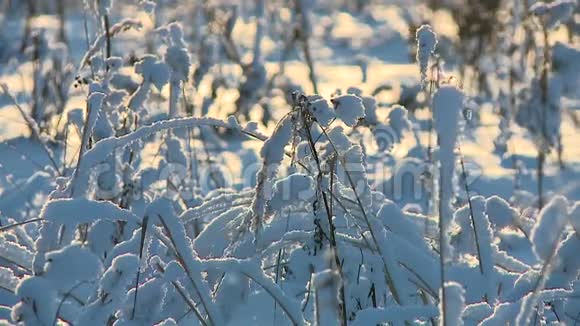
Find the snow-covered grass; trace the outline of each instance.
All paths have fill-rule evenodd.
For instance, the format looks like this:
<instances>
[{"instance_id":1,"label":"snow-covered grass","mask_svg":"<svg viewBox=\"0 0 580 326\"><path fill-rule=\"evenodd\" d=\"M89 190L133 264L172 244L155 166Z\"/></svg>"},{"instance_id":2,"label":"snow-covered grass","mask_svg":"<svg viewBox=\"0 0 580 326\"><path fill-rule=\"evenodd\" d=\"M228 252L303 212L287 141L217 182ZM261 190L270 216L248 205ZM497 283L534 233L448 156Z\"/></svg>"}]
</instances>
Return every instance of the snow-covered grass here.
<instances>
[{"instance_id":1,"label":"snow-covered grass","mask_svg":"<svg viewBox=\"0 0 580 326\"><path fill-rule=\"evenodd\" d=\"M577 109L580 62L572 1L537 2L527 9L510 2L476 8L491 15L477 18L487 25L469 26L461 15L474 12L457 1L440 1L441 8L361 1L254 1L224 2L88 0L65 8L57 1L9 2L0 17L0 43L9 45L0 50L0 316L2 324L43 325L366 325L385 324L500 325L573 324L580 319L580 159Z\"/></svg>"}]
</instances>

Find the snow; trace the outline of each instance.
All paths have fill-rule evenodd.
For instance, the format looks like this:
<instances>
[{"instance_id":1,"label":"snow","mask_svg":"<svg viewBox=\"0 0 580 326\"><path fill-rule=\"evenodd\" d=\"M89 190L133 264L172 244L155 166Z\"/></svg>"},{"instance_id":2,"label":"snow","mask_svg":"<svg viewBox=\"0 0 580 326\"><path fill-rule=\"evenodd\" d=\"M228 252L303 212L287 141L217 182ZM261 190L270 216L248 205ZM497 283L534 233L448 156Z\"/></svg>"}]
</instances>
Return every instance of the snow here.
<instances>
[{"instance_id":1,"label":"snow","mask_svg":"<svg viewBox=\"0 0 580 326\"><path fill-rule=\"evenodd\" d=\"M12 292L15 292L15 290L19 282L19 280L10 269L1 266L0 271L0 288L6 289Z\"/></svg>"},{"instance_id":2,"label":"snow","mask_svg":"<svg viewBox=\"0 0 580 326\"><path fill-rule=\"evenodd\" d=\"M228 246L230 238L227 227L229 224L234 223L236 218L240 216L243 216L249 213L249 209L244 207L236 207L238 208L227 209L221 214L216 214L216 217L211 219L211 221L195 240L195 246L199 255L204 258L217 257L223 255ZM217 232L219 236L215 236Z\"/></svg>"},{"instance_id":3,"label":"snow","mask_svg":"<svg viewBox=\"0 0 580 326\"><path fill-rule=\"evenodd\" d=\"M314 180L309 175L301 174L293 174L285 178L277 181L274 185L274 193L269 202L269 207L275 210L279 210L290 205L297 205L301 203L309 203L314 198L315 192Z\"/></svg>"},{"instance_id":4,"label":"snow","mask_svg":"<svg viewBox=\"0 0 580 326\"><path fill-rule=\"evenodd\" d=\"M514 226L518 225L519 221L519 213L513 208L509 204L506 200L498 196L493 196L486 199L485 210L490 220L490 222L494 224L496 228L500 229L509 226Z\"/></svg>"},{"instance_id":5,"label":"snow","mask_svg":"<svg viewBox=\"0 0 580 326\"><path fill-rule=\"evenodd\" d=\"M331 101L334 107L336 114L347 126L352 127L356 125L359 119L365 118L365 108L360 97L350 94L346 95L342 95L331 99Z\"/></svg>"},{"instance_id":6,"label":"snow","mask_svg":"<svg viewBox=\"0 0 580 326\"><path fill-rule=\"evenodd\" d=\"M580 234L580 202L576 202L569 211L570 222L576 232Z\"/></svg>"},{"instance_id":7,"label":"snow","mask_svg":"<svg viewBox=\"0 0 580 326\"><path fill-rule=\"evenodd\" d=\"M284 150L285 146L289 143L292 131L292 125L290 119L286 118L281 121L276 128L271 137L266 140L263 145L260 153L262 158L264 159L265 163L269 164L279 162L281 162L284 156Z\"/></svg>"},{"instance_id":8,"label":"snow","mask_svg":"<svg viewBox=\"0 0 580 326\"><path fill-rule=\"evenodd\" d=\"M254 220L252 226L254 228L260 227L262 217L265 207L267 201L272 192L271 178L276 175L278 167L284 157L285 152L284 149L291 139L293 128L291 117L287 116L277 125L273 133L264 143L260 152L262 159L262 165L260 169L257 173L257 183L256 192L252 204L252 209Z\"/></svg>"},{"instance_id":9,"label":"snow","mask_svg":"<svg viewBox=\"0 0 580 326\"><path fill-rule=\"evenodd\" d=\"M0 158L0 324L47 325L305 325L446 324L450 325L575 324L579 311L580 154L577 121L580 60L574 0L536 1L527 9L519 2L500 1L494 6L470 6L454 1L429 2L325 1L268 2L264 1L162 1L91 0L82 2L47 1L30 12L26 2L8 1L0 14ZM545 156L539 171L538 150Z\"/></svg>"},{"instance_id":10,"label":"snow","mask_svg":"<svg viewBox=\"0 0 580 326\"><path fill-rule=\"evenodd\" d=\"M158 326L176 326L178 325L174 319L173 318L169 318L155 325Z\"/></svg>"},{"instance_id":11,"label":"snow","mask_svg":"<svg viewBox=\"0 0 580 326\"><path fill-rule=\"evenodd\" d=\"M315 274L312 281L315 291L315 311L316 321L315 325L335 325L340 324L338 308L339 304L338 293L338 285L340 281L340 278L336 271L326 270Z\"/></svg>"},{"instance_id":12,"label":"snow","mask_svg":"<svg viewBox=\"0 0 580 326\"><path fill-rule=\"evenodd\" d=\"M98 292L101 297L96 297L84 307L75 321L75 324L94 325L98 325L107 322L109 315L122 304L122 299L126 297L126 289L133 281L136 276L136 271L138 267L138 260L137 256L130 254L124 254L118 256L113 259L111 266L103 273L99 283L99 287ZM110 299L105 302L100 298L105 298L106 297Z\"/></svg>"},{"instance_id":13,"label":"snow","mask_svg":"<svg viewBox=\"0 0 580 326\"><path fill-rule=\"evenodd\" d=\"M488 302L495 302L497 290L496 287L496 274L494 270L495 262L494 256L499 251L493 240L493 232L489 218L485 213L485 208L486 200L481 196L476 196L471 199L472 203L473 214L472 218L474 223L473 226L473 233L477 232L478 258L482 273L487 283L486 292L486 297Z\"/></svg>"},{"instance_id":14,"label":"snow","mask_svg":"<svg viewBox=\"0 0 580 326\"><path fill-rule=\"evenodd\" d=\"M1 243L0 250L0 257L16 265L30 270L32 267L33 254L25 247L15 242L9 241L4 237L0 238Z\"/></svg>"},{"instance_id":15,"label":"snow","mask_svg":"<svg viewBox=\"0 0 580 326\"><path fill-rule=\"evenodd\" d=\"M135 131L120 137L111 137L98 141L94 147L87 151L80 162L78 168L79 172L72 184L72 189L77 190L77 196L87 191L87 180L89 176L90 168L104 161L115 149L125 147L152 134L165 130L190 127L203 125L219 127L229 128L229 124L222 120L211 118L199 118L194 117L190 118L183 118L160 121L147 126L141 127Z\"/></svg>"},{"instance_id":16,"label":"snow","mask_svg":"<svg viewBox=\"0 0 580 326\"><path fill-rule=\"evenodd\" d=\"M102 33L96 38L81 60L80 69L87 65L93 60L93 56L104 47L107 38L106 33ZM139 20L131 19L125 19L115 24L110 27L109 33L112 37L122 32L127 31L131 29L140 29L144 26L142 24ZM94 58L98 61L98 56Z\"/></svg>"},{"instance_id":17,"label":"snow","mask_svg":"<svg viewBox=\"0 0 580 326\"><path fill-rule=\"evenodd\" d=\"M547 28L553 28L566 21L571 18L573 12L576 5L576 0L558 0L547 3L540 1L533 4L529 9L531 13L537 16L542 16L545 20L544 24L545 24Z\"/></svg>"},{"instance_id":18,"label":"snow","mask_svg":"<svg viewBox=\"0 0 580 326\"><path fill-rule=\"evenodd\" d=\"M241 273L258 284L270 295L278 302L294 325L299 325L304 324L304 322L300 308L297 302L285 295L281 288L277 285L259 269L258 265L251 261L245 261L225 258L227 259L218 259L205 261L204 264L217 269Z\"/></svg>"},{"instance_id":19,"label":"snow","mask_svg":"<svg viewBox=\"0 0 580 326\"><path fill-rule=\"evenodd\" d=\"M370 124L373 125L378 123L377 110L377 102L375 98L370 96L363 96L362 99L363 104L365 108L365 121Z\"/></svg>"},{"instance_id":20,"label":"snow","mask_svg":"<svg viewBox=\"0 0 580 326\"><path fill-rule=\"evenodd\" d=\"M158 60L156 56L150 55L146 55L141 58L141 60L134 65L135 73L143 75L143 82L149 82L156 86L158 90L161 90L162 88L167 82L169 78L169 72L168 68L166 64Z\"/></svg>"},{"instance_id":21,"label":"snow","mask_svg":"<svg viewBox=\"0 0 580 326\"><path fill-rule=\"evenodd\" d=\"M116 323L121 325L152 324L157 321L157 317L161 312L163 301L159 300L159 296L163 297L166 292L167 284L161 279L155 278L147 281L139 285L139 292L135 303L133 306L136 291L134 287L128 291L126 301L124 307L117 316L119 318Z\"/></svg>"},{"instance_id":22,"label":"snow","mask_svg":"<svg viewBox=\"0 0 580 326\"><path fill-rule=\"evenodd\" d=\"M434 120L434 127L437 133L439 142L439 155L442 167L447 168L454 165L454 151L456 144L459 127L459 114L463 108L463 102L464 96L462 91L456 87L451 85L444 85L437 90L433 97L432 103Z\"/></svg>"},{"instance_id":23,"label":"snow","mask_svg":"<svg viewBox=\"0 0 580 326\"><path fill-rule=\"evenodd\" d=\"M21 281L16 289L16 296L21 299L21 302L15 305L12 309L11 316L13 321L36 325L43 325L52 323L56 315L57 305L56 294L49 281L41 278L31 277Z\"/></svg>"},{"instance_id":24,"label":"snow","mask_svg":"<svg viewBox=\"0 0 580 326\"><path fill-rule=\"evenodd\" d=\"M545 261L551 256L561 237L563 232L563 229L567 221L568 211L567 207L568 203L564 197L560 196L556 196L540 211L535 224L532 230L531 236L531 240L535 254L540 259Z\"/></svg>"},{"instance_id":25,"label":"snow","mask_svg":"<svg viewBox=\"0 0 580 326\"><path fill-rule=\"evenodd\" d=\"M41 212L41 217L46 220L54 223L72 226L85 223L90 223L100 219L117 220L124 220L128 222L138 223L141 220L131 212L118 207L107 201L95 201L81 198L75 199L59 199L48 202L43 208Z\"/></svg>"},{"instance_id":26,"label":"snow","mask_svg":"<svg viewBox=\"0 0 580 326\"><path fill-rule=\"evenodd\" d=\"M411 123L408 118L408 112L404 107L399 105L394 105L391 109L388 116L388 125L394 132L397 137L397 141L402 140L403 136L403 132L406 130L410 130L411 126Z\"/></svg>"},{"instance_id":27,"label":"snow","mask_svg":"<svg viewBox=\"0 0 580 326\"><path fill-rule=\"evenodd\" d=\"M391 245L392 241L391 239L392 235L384 228L377 227L376 225L371 225L371 228L374 229L374 233L377 240L377 244L384 266L385 272L388 278L387 282L396 302L401 305L407 305L411 304L413 295L411 283L406 277L402 267L398 264L397 257L394 247Z\"/></svg>"},{"instance_id":28,"label":"snow","mask_svg":"<svg viewBox=\"0 0 580 326\"><path fill-rule=\"evenodd\" d=\"M190 62L190 58L188 52L184 49L180 47L174 46L170 46L165 54L164 59L167 64L170 68L172 72L172 77L170 78L180 81L186 81L188 78Z\"/></svg>"},{"instance_id":29,"label":"snow","mask_svg":"<svg viewBox=\"0 0 580 326\"><path fill-rule=\"evenodd\" d=\"M378 212L377 216L385 225L391 231L403 237L407 240L420 246L424 235L417 229L416 225L409 219L404 214L398 206L393 202L386 200Z\"/></svg>"},{"instance_id":30,"label":"snow","mask_svg":"<svg viewBox=\"0 0 580 326\"><path fill-rule=\"evenodd\" d=\"M445 320L445 324L463 326L462 314L464 309L465 303L464 295L465 291L461 285L457 283L453 282L445 282L446 292L445 303L445 308L442 308L443 303L440 303L440 310L445 309L446 311Z\"/></svg>"},{"instance_id":31,"label":"snow","mask_svg":"<svg viewBox=\"0 0 580 326\"><path fill-rule=\"evenodd\" d=\"M357 318L353 324L359 326L377 324L382 322L401 323L405 321L413 321L417 319L426 320L437 317L440 314L436 306L407 305L403 307L398 306L379 309L375 308L368 308L359 312Z\"/></svg>"},{"instance_id":32,"label":"snow","mask_svg":"<svg viewBox=\"0 0 580 326\"><path fill-rule=\"evenodd\" d=\"M421 82L424 88L427 80L427 71L429 63L429 60L434 51L437 45L437 36L430 25L422 25L416 30L417 50L416 59L420 69L421 78Z\"/></svg>"},{"instance_id":33,"label":"snow","mask_svg":"<svg viewBox=\"0 0 580 326\"><path fill-rule=\"evenodd\" d=\"M453 183L453 176L455 168L455 150L459 128L459 114L463 107L463 101L464 97L462 92L454 86L448 85L444 85L437 90L433 97L432 104L434 127L437 134L439 148L437 154L440 164L439 178L440 176L440 197L439 195L440 207L439 214L440 218L443 238L439 241L448 242L447 236L452 216L451 200L454 192ZM450 257L450 247L447 245L441 245L443 249L443 257Z\"/></svg>"},{"instance_id":34,"label":"snow","mask_svg":"<svg viewBox=\"0 0 580 326\"><path fill-rule=\"evenodd\" d=\"M335 150L340 153L344 153L351 148L353 144L350 140L344 133L344 128L341 126L336 126L326 133L331 143L329 150Z\"/></svg>"},{"instance_id":35,"label":"snow","mask_svg":"<svg viewBox=\"0 0 580 326\"><path fill-rule=\"evenodd\" d=\"M164 56L164 60L170 71L169 117L173 118L177 116L177 103L181 95L181 90L182 84L186 82L189 78L189 71L191 64L191 59L185 43L183 39L183 29L180 23L176 22L173 22L162 28L160 34L165 36L166 41L169 45L166 50Z\"/></svg>"},{"instance_id":36,"label":"snow","mask_svg":"<svg viewBox=\"0 0 580 326\"><path fill-rule=\"evenodd\" d=\"M234 116L229 116L228 118L228 122L232 128L237 129L241 126L240 125L236 117Z\"/></svg>"},{"instance_id":37,"label":"snow","mask_svg":"<svg viewBox=\"0 0 580 326\"><path fill-rule=\"evenodd\" d=\"M78 245L71 245L59 250L50 252L46 256L46 262L44 270L43 277L50 281L53 287L67 291L80 282L93 281L99 277L103 269L101 262L91 251Z\"/></svg>"},{"instance_id":38,"label":"snow","mask_svg":"<svg viewBox=\"0 0 580 326\"><path fill-rule=\"evenodd\" d=\"M335 115L329 104L327 100L319 96L309 96L308 108L310 112L316 119L319 124L324 127L328 127L329 123L335 118Z\"/></svg>"},{"instance_id":39,"label":"snow","mask_svg":"<svg viewBox=\"0 0 580 326\"><path fill-rule=\"evenodd\" d=\"M202 305L207 312L208 318L211 322L221 324L222 319L217 310L213 301L209 287L202 277L202 271L199 259L194 252L186 235L184 227L179 221L173 210L170 203L165 199L160 199L151 205L147 214L150 216L158 216L167 232L168 236L171 240L174 250L180 262L187 273L190 281L197 294L200 298Z\"/></svg>"}]
</instances>

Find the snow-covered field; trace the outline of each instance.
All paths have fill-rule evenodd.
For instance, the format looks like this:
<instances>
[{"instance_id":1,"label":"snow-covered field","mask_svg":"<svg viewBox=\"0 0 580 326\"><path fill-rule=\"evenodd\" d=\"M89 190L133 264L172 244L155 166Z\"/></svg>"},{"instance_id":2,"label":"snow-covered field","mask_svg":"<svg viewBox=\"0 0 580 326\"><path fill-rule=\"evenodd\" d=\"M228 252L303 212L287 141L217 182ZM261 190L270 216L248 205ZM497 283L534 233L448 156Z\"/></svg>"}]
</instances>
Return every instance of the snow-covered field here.
<instances>
[{"instance_id":1,"label":"snow-covered field","mask_svg":"<svg viewBox=\"0 0 580 326\"><path fill-rule=\"evenodd\" d=\"M282 0L266 1L6 0L0 2L0 323L30 325L412 325L521 325L554 324L573 325L580 320L580 66L580 14L575 0L537 1L380 1Z\"/></svg>"}]
</instances>

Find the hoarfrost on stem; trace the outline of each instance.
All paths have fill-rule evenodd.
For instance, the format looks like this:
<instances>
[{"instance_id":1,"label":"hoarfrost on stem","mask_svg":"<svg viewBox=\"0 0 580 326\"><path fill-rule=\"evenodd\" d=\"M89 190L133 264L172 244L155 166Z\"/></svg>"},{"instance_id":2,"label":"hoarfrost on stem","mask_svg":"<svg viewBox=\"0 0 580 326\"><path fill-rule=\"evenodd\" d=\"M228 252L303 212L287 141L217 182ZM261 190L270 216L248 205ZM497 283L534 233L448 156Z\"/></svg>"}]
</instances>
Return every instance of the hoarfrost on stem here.
<instances>
[{"instance_id":1,"label":"hoarfrost on stem","mask_svg":"<svg viewBox=\"0 0 580 326\"><path fill-rule=\"evenodd\" d=\"M296 173L289 176L276 182L274 186L274 194L269 203L269 207L273 209L278 210L291 205L296 205L302 202L307 202L313 200L315 195L314 186L315 184L313 179L310 175Z\"/></svg>"},{"instance_id":2,"label":"hoarfrost on stem","mask_svg":"<svg viewBox=\"0 0 580 326\"><path fill-rule=\"evenodd\" d=\"M426 84L427 72L430 57L434 51L436 47L437 43L437 36L430 25L423 25L416 31L417 49L416 59L419 65L421 77L421 82L424 88Z\"/></svg>"},{"instance_id":3,"label":"hoarfrost on stem","mask_svg":"<svg viewBox=\"0 0 580 326\"><path fill-rule=\"evenodd\" d=\"M365 117L365 108L360 97L350 94L342 95L331 99L331 101L334 105L335 111L337 115L347 126L352 127L357 124L358 120Z\"/></svg>"},{"instance_id":4,"label":"hoarfrost on stem","mask_svg":"<svg viewBox=\"0 0 580 326\"><path fill-rule=\"evenodd\" d=\"M568 214L567 207L568 204L566 198L562 196L556 196L542 209L537 218L536 223L532 229L531 238L534 251L539 259L546 262L552 254L560 239L563 233L563 229L567 221Z\"/></svg>"},{"instance_id":5,"label":"hoarfrost on stem","mask_svg":"<svg viewBox=\"0 0 580 326\"><path fill-rule=\"evenodd\" d=\"M78 282L95 280L102 272L103 268L99 259L88 249L83 247L78 244L74 244L65 247L57 251L49 252L46 256L46 261L43 277L50 281L53 287L66 291L75 286Z\"/></svg>"},{"instance_id":6,"label":"hoarfrost on stem","mask_svg":"<svg viewBox=\"0 0 580 326\"><path fill-rule=\"evenodd\" d=\"M335 114L329 105L327 100L320 96L316 95L314 96L310 96L308 100L308 105L307 107L310 113L314 116L316 120L321 126L326 127L330 124L331 121L335 118Z\"/></svg>"},{"instance_id":7,"label":"hoarfrost on stem","mask_svg":"<svg viewBox=\"0 0 580 326\"><path fill-rule=\"evenodd\" d=\"M449 229L452 216L451 202L453 195L453 180L455 165L455 157L454 152L456 144L459 126L458 127L460 113L463 107L463 100L464 96L461 90L452 85L444 85L437 90L433 97L433 112L434 126L438 136L440 169L439 173L440 183L440 217L442 232L445 238L439 240L448 242L446 236ZM450 257L449 252L442 252L443 257ZM449 246L442 246L450 250Z\"/></svg>"},{"instance_id":8,"label":"hoarfrost on stem","mask_svg":"<svg viewBox=\"0 0 580 326\"><path fill-rule=\"evenodd\" d=\"M446 294L445 303L441 302L439 306L445 305L447 313L446 316L445 325L453 325L462 326L463 324L462 314L465 306L465 297L464 299L465 292L464 288L459 284L455 282L446 282L445 285L447 293Z\"/></svg>"},{"instance_id":9,"label":"hoarfrost on stem","mask_svg":"<svg viewBox=\"0 0 580 326\"><path fill-rule=\"evenodd\" d=\"M463 102L464 96L461 90L454 86L449 85L445 85L440 87L434 95L432 104L433 108L433 112L434 126L437 132L439 143L439 153L442 166L447 167L454 165L454 151L459 128L459 121L460 113L463 107Z\"/></svg>"}]
</instances>

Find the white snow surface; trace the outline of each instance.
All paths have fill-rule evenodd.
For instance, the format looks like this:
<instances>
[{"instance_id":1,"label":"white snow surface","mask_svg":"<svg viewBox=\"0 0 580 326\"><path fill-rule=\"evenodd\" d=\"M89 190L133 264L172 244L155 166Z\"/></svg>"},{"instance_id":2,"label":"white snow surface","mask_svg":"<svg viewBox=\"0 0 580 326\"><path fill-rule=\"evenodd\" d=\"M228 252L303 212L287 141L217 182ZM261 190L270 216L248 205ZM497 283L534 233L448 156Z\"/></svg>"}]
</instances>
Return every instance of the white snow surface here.
<instances>
[{"instance_id":1,"label":"white snow surface","mask_svg":"<svg viewBox=\"0 0 580 326\"><path fill-rule=\"evenodd\" d=\"M346 95L342 95L331 99L335 109L336 115L348 126L352 127L357 124L358 120L365 117L365 108L360 97L352 94L348 94Z\"/></svg>"}]
</instances>

